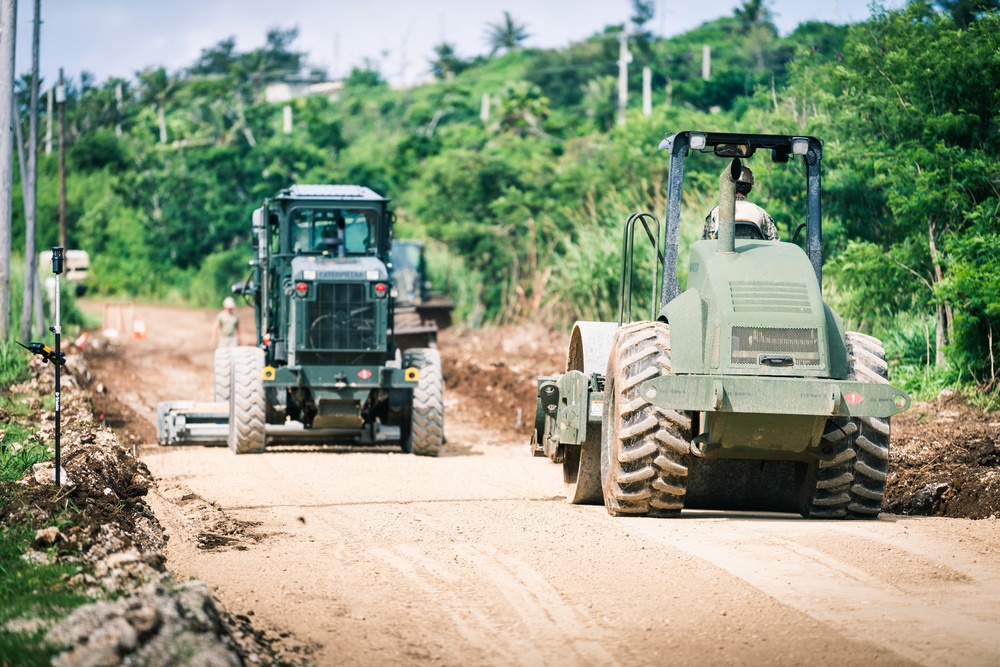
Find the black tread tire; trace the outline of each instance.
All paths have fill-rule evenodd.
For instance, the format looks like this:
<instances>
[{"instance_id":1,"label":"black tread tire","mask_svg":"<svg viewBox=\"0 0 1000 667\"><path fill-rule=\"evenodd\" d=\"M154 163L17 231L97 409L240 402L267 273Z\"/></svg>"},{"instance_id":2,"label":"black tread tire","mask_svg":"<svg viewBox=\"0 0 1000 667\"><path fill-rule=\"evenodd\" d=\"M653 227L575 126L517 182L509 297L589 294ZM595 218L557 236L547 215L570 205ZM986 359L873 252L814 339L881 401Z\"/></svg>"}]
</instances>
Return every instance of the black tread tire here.
<instances>
[{"instance_id":1,"label":"black tread tire","mask_svg":"<svg viewBox=\"0 0 1000 667\"><path fill-rule=\"evenodd\" d=\"M601 477L601 427L596 424L588 424L586 442L582 445L566 445L563 463L563 477L566 488L566 498L572 504L598 505L603 503L603 495Z\"/></svg>"},{"instance_id":2,"label":"black tread tire","mask_svg":"<svg viewBox=\"0 0 1000 667\"><path fill-rule=\"evenodd\" d=\"M606 509L613 516L627 515L676 516L684 506L690 454L690 418L685 414L655 407L639 395L639 386L648 379L671 374L669 326L665 323L648 321L629 324L619 328L613 340L605 382L605 401L602 428L601 462L603 493Z\"/></svg>"},{"instance_id":3,"label":"black tread tire","mask_svg":"<svg viewBox=\"0 0 1000 667\"><path fill-rule=\"evenodd\" d=\"M847 507L850 502L849 490L854 480L853 466L855 454L852 446L858 427L855 420L849 417L831 417L827 421L821 443L821 448L831 447L837 454L831 459L810 464L800 490L800 512L803 517L819 519L843 518L847 516Z\"/></svg>"},{"instance_id":4,"label":"black tread tire","mask_svg":"<svg viewBox=\"0 0 1000 667\"><path fill-rule=\"evenodd\" d=\"M264 366L264 350L254 347L238 347L233 350L232 359L232 392L230 398L230 418L228 442L230 448L235 454L260 453L265 450L265 393L262 380L262 373Z\"/></svg>"},{"instance_id":5,"label":"black tread tire","mask_svg":"<svg viewBox=\"0 0 1000 667\"><path fill-rule=\"evenodd\" d=\"M860 417L854 420L858 428L852 444L855 455L853 463L854 480L848 491L850 499L847 509L847 518L872 520L877 518L882 509L889 463L890 418ZM888 384L888 368L882 343L876 338L855 332L846 332L849 379L876 384Z\"/></svg>"},{"instance_id":6,"label":"black tread tire","mask_svg":"<svg viewBox=\"0 0 1000 667\"><path fill-rule=\"evenodd\" d=\"M443 378L439 350L427 348L413 348L403 353L402 368L416 367L419 372L419 380L413 392L411 414L411 422L408 437L403 450L421 456L438 457L444 444L444 415Z\"/></svg>"},{"instance_id":7,"label":"black tread tire","mask_svg":"<svg viewBox=\"0 0 1000 667\"><path fill-rule=\"evenodd\" d=\"M232 370L232 354L236 348L219 348L215 350L214 359L214 401L219 402L228 402L231 390Z\"/></svg>"}]
</instances>

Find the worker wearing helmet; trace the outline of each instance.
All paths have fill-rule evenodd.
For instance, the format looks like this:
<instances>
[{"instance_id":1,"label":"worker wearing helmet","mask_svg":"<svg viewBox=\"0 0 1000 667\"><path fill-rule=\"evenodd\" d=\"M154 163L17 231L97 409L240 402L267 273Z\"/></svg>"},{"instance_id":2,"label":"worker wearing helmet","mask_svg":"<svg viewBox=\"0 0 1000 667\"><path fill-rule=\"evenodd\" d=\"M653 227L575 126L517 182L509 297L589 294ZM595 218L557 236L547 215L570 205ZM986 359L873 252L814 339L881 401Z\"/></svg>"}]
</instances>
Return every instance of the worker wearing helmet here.
<instances>
[{"instance_id":1,"label":"worker wearing helmet","mask_svg":"<svg viewBox=\"0 0 1000 667\"><path fill-rule=\"evenodd\" d=\"M213 327L211 343L213 347L218 346L219 348L236 347L239 345L239 319L235 312L236 301L231 297L226 297L223 302L223 310L217 314Z\"/></svg>"},{"instance_id":2,"label":"worker wearing helmet","mask_svg":"<svg viewBox=\"0 0 1000 667\"><path fill-rule=\"evenodd\" d=\"M760 230L764 238L768 240L780 240L773 218L761 207L751 202L747 198L754 184L753 172L748 167L743 167L735 185L736 192L735 221L755 224ZM717 239L718 231L718 205L707 216L702 239Z\"/></svg>"}]
</instances>

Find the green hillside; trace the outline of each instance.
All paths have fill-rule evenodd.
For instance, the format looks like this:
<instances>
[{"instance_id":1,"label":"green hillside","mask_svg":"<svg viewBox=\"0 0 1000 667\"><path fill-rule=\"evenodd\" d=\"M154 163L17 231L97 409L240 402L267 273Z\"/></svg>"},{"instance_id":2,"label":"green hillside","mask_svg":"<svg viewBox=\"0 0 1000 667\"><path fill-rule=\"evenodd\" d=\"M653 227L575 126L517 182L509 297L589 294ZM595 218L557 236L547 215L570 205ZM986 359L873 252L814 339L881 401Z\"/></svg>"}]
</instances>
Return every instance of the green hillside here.
<instances>
[{"instance_id":1,"label":"green hillside","mask_svg":"<svg viewBox=\"0 0 1000 667\"><path fill-rule=\"evenodd\" d=\"M336 101L319 96L294 100L292 134L282 132L282 106L264 102L263 87L296 71L309 80L323 78L295 48L295 30L271 32L263 48L239 53L230 39L207 49L184 71L145 70L132 79L98 82L81 74L67 92L69 245L90 251L95 292L218 304L231 283L245 277L251 210L291 182L360 182L394 199L398 236L425 238L431 250L435 286L452 293L467 324L541 321L557 325L616 316L622 223L632 211L664 212L667 161L655 148L664 134L686 129L811 134L824 139L824 231L826 295L850 326L885 338L898 382L929 394L947 385L977 387L989 402L997 391L996 358L1000 353L1000 17L995 3L913 1L902 11L877 10L867 23L847 27L810 22L781 37L760 2L746 2L737 12L665 41L643 32L641 15L630 26L629 105L625 125L616 124L619 25L558 50L521 49L515 41L491 55L463 61L445 44L430 67L439 80L408 90L390 89L373 66L353 70ZM785 240L804 216L800 174L756 159L754 200L771 211ZM684 246L698 237L717 187L718 159L690 160L682 234ZM55 244L58 189L55 152L39 161L39 248ZM642 66L652 72L652 116L641 114ZM14 248L24 246L20 189L15 187ZM712 48L711 78L702 80L702 46ZM489 121L479 119L483 94L490 95ZM27 90L21 85L22 118L27 116Z\"/></svg>"}]
</instances>

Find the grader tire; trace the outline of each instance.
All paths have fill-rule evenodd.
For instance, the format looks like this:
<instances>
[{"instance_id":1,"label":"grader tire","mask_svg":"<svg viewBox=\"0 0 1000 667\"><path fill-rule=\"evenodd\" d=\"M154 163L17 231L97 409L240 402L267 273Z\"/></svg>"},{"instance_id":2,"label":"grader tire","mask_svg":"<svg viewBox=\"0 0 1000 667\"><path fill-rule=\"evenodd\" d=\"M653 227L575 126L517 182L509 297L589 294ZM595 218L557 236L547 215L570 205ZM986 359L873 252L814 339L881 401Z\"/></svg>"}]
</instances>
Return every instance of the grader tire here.
<instances>
[{"instance_id":1,"label":"grader tire","mask_svg":"<svg viewBox=\"0 0 1000 667\"><path fill-rule=\"evenodd\" d=\"M854 478L849 490L848 518L873 520L881 512L888 471L890 435L890 418L860 417L855 419L858 430L853 441L854 460L853 465ZM873 337L854 332L847 332L847 337L849 379L876 384L888 384L888 369L881 341Z\"/></svg>"},{"instance_id":2,"label":"grader tire","mask_svg":"<svg viewBox=\"0 0 1000 667\"><path fill-rule=\"evenodd\" d=\"M421 456L438 456L444 444L444 417L443 380L439 350L427 348L415 348L406 351L403 356L403 369L413 367L419 371L419 380L413 392L410 429L408 437L403 447L404 451Z\"/></svg>"},{"instance_id":3,"label":"grader tire","mask_svg":"<svg viewBox=\"0 0 1000 667\"><path fill-rule=\"evenodd\" d=\"M675 516L684 507L690 454L690 419L686 415L651 405L638 392L643 381L671 373L669 325L658 322L638 322L621 327L616 334L612 346L605 382L605 404L602 425L602 481L605 506L612 516L628 515Z\"/></svg>"},{"instance_id":4,"label":"grader tire","mask_svg":"<svg viewBox=\"0 0 1000 667\"><path fill-rule=\"evenodd\" d=\"M230 418L228 442L230 448L235 454L260 453L265 450L265 393L262 380L262 373L264 365L264 350L253 347L239 347L232 351L232 377L230 403Z\"/></svg>"},{"instance_id":5,"label":"grader tire","mask_svg":"<svg viewBox=\"0 0 1000 667\"><path fill-rule=\"evenodd\" d=\"M235 348L219 348L215 351L214 360L214 400L217 402L228 402L231 390L232 360L232 354Z\"/></svg>"}]
</instances>

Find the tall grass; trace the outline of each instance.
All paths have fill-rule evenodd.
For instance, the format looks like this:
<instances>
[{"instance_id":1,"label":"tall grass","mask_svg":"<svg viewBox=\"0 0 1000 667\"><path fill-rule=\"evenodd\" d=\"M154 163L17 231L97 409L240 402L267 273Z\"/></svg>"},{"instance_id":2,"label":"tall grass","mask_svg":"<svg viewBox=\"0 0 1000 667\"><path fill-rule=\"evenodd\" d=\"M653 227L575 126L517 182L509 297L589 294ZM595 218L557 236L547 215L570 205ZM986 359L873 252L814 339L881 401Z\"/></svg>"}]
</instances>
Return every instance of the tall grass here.
<instances>
[{"instance_id":1,"label":"tall grass","mask_svg":"<svg viewBox=\"0 0 1000 667\"><path fill-rule=\"evenodd\" d=\"M425 247L428 271L432 292L439 292L447 295L455 301L455 310L452 318L457 322L463 322L474 328L481 325L485 311L482 301L483 282L481 273L469 267L463 259L450 251L444 243L425 240Z\"/></svg>"},{"instance_id":2,"label":"tall grass","mask_svg":"<svg viewBox=\"0 0 1000 667\"><path fill-rule=\"evenodd\" d=\"M0 389L5 388L12 384L22 381L27 378L30 358L29 352L12 340L0 340Z\"/></svg>"}]
</instances>

